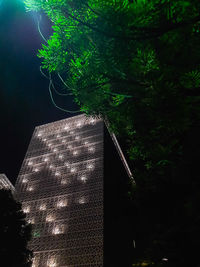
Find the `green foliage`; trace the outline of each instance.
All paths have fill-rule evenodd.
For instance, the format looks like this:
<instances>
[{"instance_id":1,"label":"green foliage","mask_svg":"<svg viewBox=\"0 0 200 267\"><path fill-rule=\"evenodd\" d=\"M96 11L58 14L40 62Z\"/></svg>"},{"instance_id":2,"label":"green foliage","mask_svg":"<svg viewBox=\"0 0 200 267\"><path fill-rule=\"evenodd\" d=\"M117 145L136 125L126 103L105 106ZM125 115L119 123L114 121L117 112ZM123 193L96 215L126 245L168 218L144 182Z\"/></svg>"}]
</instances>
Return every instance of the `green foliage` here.
<instances>
[{"instance_id":1,"label":"green foliage","mask_svg":"<svg viewBox=\"0 0 200 267\"><path fill-rule=\"evenodd\" d=\"M26 223L25 216L21 208L21 204L16 202L13 197L10 191L4 190L0 190L0 203L1 201L0 210L0 218L1 216L0 225L0 251L1 261L4 267L27 267L31 266L32 252L27 249L27 244L31 237L31 225Z\"/></svg>"},{"instance_id":2,"label":"green foliage","mask_svg":"<svg viewBox=\"0 0 200 267\"><path fill-rule=\"evenodd\" d=\"M34 237L40 237L40 232L38 231L34 231L33 236Z\"/></svg>"},{"instance_id":3,"label":"green foliage","mask_svg":"<svg viewBox=\"0 0 200 267\"><path fill-rule=\"evenodd\" d=\"M173 214L175 213L172 202L168 208L162 195L168 198L172 194L174 202L177 202L173 187L179 192L179 186L187 192L179 197L186 205L186 209L182 207L181 202L177 204L176 211L183 208L183 213L177 212L184 222L184 216L189 220L186 214L190 206L191 194L193 183L199 185L195 179L188 185L189 191L182 184L181 176L185 182L191 180L189 168L184 174L181 170L188 166L193 166L185 151L188 143L193 145L197 138L184 138L190 133L194 134L194 126L199 122L200 51L200 32L200 0L185 1L153 0L148 1L96 0L25 0L27 9L36 11L43 10L49 17L53 24L53 34L39 52L39 56L42 60L43 67L49 71L61 74L68 88L74 96L75 101L86 114L98 116L108 119L111 129L123 140L130 158L133 162L134 177L137 183L134 200L142 212L139 217L142 222L137 228L142 229L138 238L139 250L135 256L136 264L144 261L153 262L155 266L162 266L161 258L168 255L173 261L166 266L189 266L186 254L177 240L177 228L173 221L181 225L180 229L184 230L185 225ZM158 216L162 213L162 208L154 197L154 193L160 200L172 221L168 222L168 218L164 215L161 221ZM173 240L177 245L177 257L173 253ZM180 253L185 254L185 265L181 260ZM148 228L148 220L152 217L151 224ZM166 196L164 184L168 189ZM145 228L145 236L143 241L143 232Z\"/></svg>"},{"instance_id":4,"label":"green foliage","mask_svg":"<svg viewBox=\"0 0 200 267\"><path fill-rule=\"evenodd\" d=\"M191 89L195 88L199 88L200 84L200 71L198 70L195 70L191 71L183 75L183 77L181 77L180 81L182 86L185 88Z\"/></svg>"}]
</instances>

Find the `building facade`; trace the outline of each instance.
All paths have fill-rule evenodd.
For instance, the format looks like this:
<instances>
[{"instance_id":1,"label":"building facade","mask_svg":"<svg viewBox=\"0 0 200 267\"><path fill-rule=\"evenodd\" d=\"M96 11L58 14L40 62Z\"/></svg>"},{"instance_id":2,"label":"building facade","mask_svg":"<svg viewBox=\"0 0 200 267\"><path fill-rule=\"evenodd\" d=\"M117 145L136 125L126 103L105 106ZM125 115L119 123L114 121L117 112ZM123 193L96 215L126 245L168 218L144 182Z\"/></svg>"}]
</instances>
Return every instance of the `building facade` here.
<instances>
[{"instance_id":1,"label":"building facade","mask_svg":"<svg viewBox=\"0 0 200 267\"><path fill-rule=\"evenodd\" d=\"M32 267L54 267L103 266L103 133L103 121L98 119L87 118L83 115L73 117L36 127L34 132L19 174L16 184L16 197L22 203L23 209L27 216L27 220L33 225L33 236L29 246L34 252L34 258Z\"/></svg>"},{"instance_id":2,"label":"building facade","mask_svg":"<svg viewBox=\"0 0 200 267\"><path fill-rule=\"evenodd\" d=\"M6 176L5 174L0 174L0 189L4 189L11 190L13 193L15 190L15 189L11 182L9 180Z\"/></svg>"}]
</instances>

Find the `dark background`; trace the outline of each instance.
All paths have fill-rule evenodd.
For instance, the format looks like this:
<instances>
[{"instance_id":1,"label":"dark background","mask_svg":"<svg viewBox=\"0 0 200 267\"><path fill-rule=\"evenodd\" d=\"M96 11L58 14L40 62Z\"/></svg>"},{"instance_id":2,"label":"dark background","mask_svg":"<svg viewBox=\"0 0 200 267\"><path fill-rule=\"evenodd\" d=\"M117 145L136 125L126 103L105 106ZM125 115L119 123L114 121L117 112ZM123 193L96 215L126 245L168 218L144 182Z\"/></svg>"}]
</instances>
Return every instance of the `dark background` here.
<instances>
[{"instance_id":1,"label":"dark background","mask_svg":"<svg viewBox=\"0 0 200 267\"><path fill-rule=\"evenodd\" d=\"M73 116L73 115L59 110L54 107L51 101L48 90L48 80L43 77L39 70L41 60L36 56L37 52L41 47L41 43L44 43L37 29L37 16L39 15L32 12L26 12L25 7L22 0L0 0L0 173L5 173L14 184L18 174L34 129L36 126L61 119ZM73 110L77 109L71 97L55 97L56 102L62 107ZM51 33L51 25L47 18L42 13L41 28L44 35L47 36Z\"/></svg>"}]
</instances>

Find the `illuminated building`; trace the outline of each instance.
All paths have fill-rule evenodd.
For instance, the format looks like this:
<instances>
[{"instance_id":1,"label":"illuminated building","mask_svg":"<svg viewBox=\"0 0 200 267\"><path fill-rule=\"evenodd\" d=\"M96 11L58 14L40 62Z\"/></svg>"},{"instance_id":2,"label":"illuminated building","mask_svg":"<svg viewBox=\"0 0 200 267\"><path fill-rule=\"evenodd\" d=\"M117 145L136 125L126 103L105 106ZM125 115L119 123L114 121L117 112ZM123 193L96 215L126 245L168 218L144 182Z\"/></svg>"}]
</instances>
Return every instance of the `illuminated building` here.
<instances>
[{"instance_id":1,"label":"illuminated building","mask_svg":"<svg viewBox=\"0 0 200 267\"><path fill-rule=\"evenodd\" d=\"M16 184L17 198L22 204L23 209L27 216L27 220L33 224L33 236L29 245L34 253L33 267L54 267L58 266L67 267L72 266L76 267L81 266L103 266L103 140L104 128L102 120L87 118L83 115L73 117L36 127L18 177Z\"/></svg>"},{"instance_id":2,"label":"illuminated building","mask_svg":"<svg viewBox=\"0 0 200 267\"><path fill-rule=\"evenodd\" d=\"M5 174L0 174L0 189L7 189L12 191L13 193L15 190L15 189L11 182L9 180L6 176Z\"/></svg>"}]
</instances>

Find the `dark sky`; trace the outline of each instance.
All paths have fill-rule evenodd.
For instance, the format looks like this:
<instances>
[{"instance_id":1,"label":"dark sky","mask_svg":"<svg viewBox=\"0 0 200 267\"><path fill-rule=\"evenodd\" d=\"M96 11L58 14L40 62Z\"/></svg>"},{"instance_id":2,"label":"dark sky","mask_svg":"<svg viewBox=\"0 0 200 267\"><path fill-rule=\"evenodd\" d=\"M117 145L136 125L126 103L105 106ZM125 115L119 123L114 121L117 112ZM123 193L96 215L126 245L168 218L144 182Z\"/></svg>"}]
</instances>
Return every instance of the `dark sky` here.
<instances>
[{"instance_id":1,"label":"dark sky","mask_svg":"<svg viewBox=\"0 0 200 267\"><path fill-rule=\"evenodd\" d=\"M50 99L48 88L48 80L41 75L39 68L41 61L36 55L37 50L41 48L42 39L38 32L37 27L36 14L30 12L26 12L22 0L0 0L0 126L0 173L5 173L10 180L14 183L17 177L35 126L65 118L72 116L71 114L60 111L54 107ZM47 37L51 33L51 28L47 18L42 14L41 29ZM74 109L78 109L73 104L73 99L63 98L61 99L56 98L57 102L64 107Z\"/></svg>"}]
</instances>

